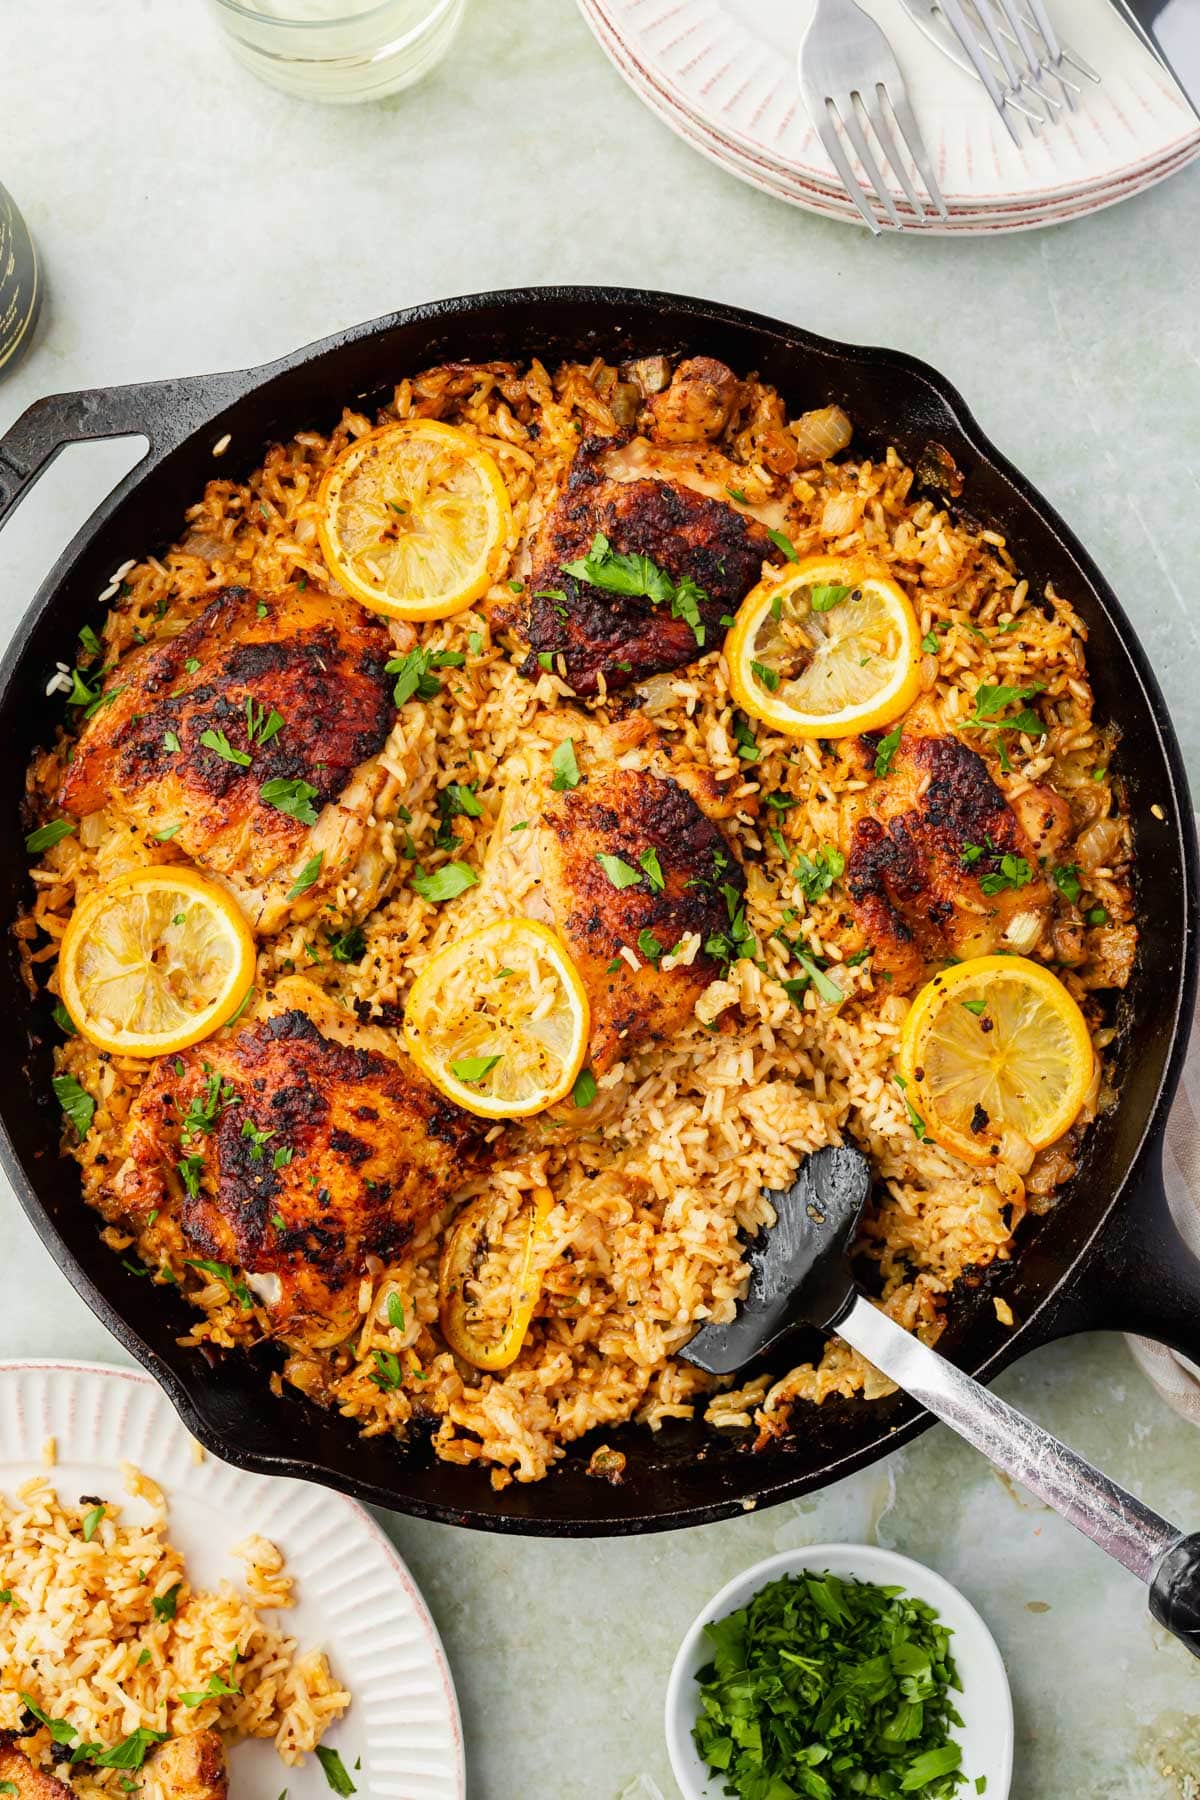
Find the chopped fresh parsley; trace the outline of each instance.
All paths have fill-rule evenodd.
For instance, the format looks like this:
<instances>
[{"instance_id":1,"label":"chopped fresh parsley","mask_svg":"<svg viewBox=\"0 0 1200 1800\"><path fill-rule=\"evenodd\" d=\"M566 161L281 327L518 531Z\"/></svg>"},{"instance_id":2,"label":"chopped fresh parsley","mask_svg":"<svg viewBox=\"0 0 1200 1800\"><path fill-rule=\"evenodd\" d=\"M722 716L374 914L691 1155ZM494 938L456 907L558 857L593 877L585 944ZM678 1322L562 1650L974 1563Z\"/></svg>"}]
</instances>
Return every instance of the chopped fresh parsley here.
<instances>
[{"instance_id":1,"label":"chopped fresh parsley","mask_svg":"<svg viewBox=\"0 0 1200 1800\"><path fill-rule=\"evenodd\" d=\"M573 1089L573 1099L576 1109L582 1109L591 1105L595 1099L598 1091L595 1077L589 1066L585 1066L576 1077Z\"/></svg>"},{"instance_id":2,"label":"chopped fresh parsley","mask_svg":"<svg viewBox=\"0 0 1200 1800\"><path fill-rule=\"evenodd\" d=\"M262 746L272 739L283 727L285 721L274 707L264 719L264 708L256 705L252 698L247 697L246 704L247 728L247 736L249 744Z\"/></svg>"},{"instance_id":3,"label":"chopped fresh parsley","mask_svg":"<svg viewBox=\"0 0 1200 1800\"><path fill-rule=\"evenodd\" d=\"M393 702L399 708L414 696L423 699L433 698L441 689L443 683L429 671L443 666L461 667L466 657L460 652L426 650L415 648L402 656L391 659L385 666L385 671L397 677L393 692Z\"/></svg>"},{"instance_id":4,"label":"chopped fresh parsley","mask_svg":"<svg viewBox=\"0 0 1200 1800\"><path fill-rule=\"evenodd\" d=\"M979 861L985 854L985 846L968 842L963 847L960 858L961 863L964 868L969 868Z\"/></svg>"},{"instance_id":5,"label":"chopped fresh parsley","mask_svg":"<svg viewBox=\"0 0 1200 1800\"><path fill-rule=\"evenodd\" d=\"M332 960L341 964L355 964L361 961L366 949L365 934L362 925L354 925L343 932L328 939L328 947Z\"/></svg>"},{"instance_id":6,"label":"chopped fresh parsley","mask_svg":"<svg viewBox=\"0 0 1200 1800\"><path fill-rule=\"evenodd\" d=\"M245 1283L235 1277L229 1264L207 1259L185 1259L186 1265L203 1271L221 1282L238 1302L243 1311L251 1311L253 1303L250 1292Z\"/></svg>"},{"instance_id":7,"label":"chopped fresh parsley","mask_svg":"<svg viewBox=\"0 0 1200 1800\"><path fill-rule=\"evenodd\" d=\"M28 852L37 853L52 847L77 830L74 822L66 819L57 819L37 828L26 836L25 843Z\"/></svg>"},{"instance_id":8,"label":"chopped fresh parsley","mask_svg":"<svg viewBox=\"0 0 1200 1800\"><path fill-rule=\"evenodd\" d=\"M1082 892L1082 885L1079 879L1077 864L1055 866L1053 873L1053 878L1057 888L1071 904L1077 905Z\"/></svg>"},{"instance_id":9,"label":"chopped fresh parsley","mask_svg":"<svg viewBox=\"0 0 1200 1800\"><path fill-rule=\"evenodd\" d=\"M733 728L738 756L745 761L754 762L759 760L761 753L749 722L739 713L734 713Z\"/></svg>"},{"instance_id":10,"label":"chopped fresh parsley","mask_svg":"<svg viewBox=\"0 0 1200 1800\"><path fill-rule=\"evenodd\" d=\"M502 1059L502 1055L498 1053L460 1059L451 1063L451 1072L457 1079L466 1083L477 1083L483 1080L498 1064Z\"/></svg>"},{"instance_id":11,"label":"chopped fresh parsley","mask_svg":"<svg viewBox=\"0 0 1200 1800\"><path fill-rule=\"evenodd\" d=\"M706 633L699 614L700 605L709 604L709 595L687 576L677 582L647 556L614 552L607 537L598 531L586 556L562 565L563 572L577 580L616 594L646 598L654 605L668 605L672 617L683 619L691 626L697 645L704 646Z\"/></svg>"},{"instance_id":12,"label":"chopped fresh parsley","mask_svg":"<svg viewBox=\"0 0 1200 1800\"><path fill-rule=\"evenodd\" d=\"M649 928L644 928L639 933L637 940L637 949L644 960L656 965L665 950L663 945Z\"/></svg>"},{"instance_id":13,"label":"chopped fresh parsley","mask_svg":"<svg viewBox=\"0 0 1200 1800\"><path fill-rule=\"evenodd\" d=\"M790 947L794 957L804 972L801 976L785 980L781 984L792 1000L799 1006L804 990L811 985L826 1004L837 1006L841 1004L845 997L843 991L812 957L802 952L793 943Z\"/></svg>"},{"instance_id":14,"label":"chopped fresh parsley","mask_svg":"<svg viewBox=\"0 0 1200 1800\"><path fill-rule=\"evenodd\" d=\"M1024 704L1043 690L1044 683L1036 682L1024 688L993 684L983 684L976 690L974 713L963 723L963 728L996 731L1001 767L1006 770L1010 767L1007 749L1007 732L1015 731L1038 739L1046 736L1046 726L1035 712ZM1017 705L1020 709L1013 713L1006 712L1007 707Z\"/></svg>"},{"instance_id":15,"label":"chopped fresh parsley","mask_svg":"<svg viewBox=\"0 0 1200 1800\"><path fill-rule=\"evenodd\" d=\"M245 767L250 766L252 759L251 755L232 746L224 731L209 728L202 732L200 739L201 745L210 749L224 760L235 765Z\"/></svg>"},{"instance_id":16,"label":"chopped fresh parsley","mask_svg":"<svg viewBox=\"0 0 1200 1800\"><path fill-rule=\"evenodd\" d=\"M152 1609L156 1618L162 1620L174 1620L177 1612L178 1597L180 1593L182 1584L177 1582L163 1594L152 1598Z\"/></svg>"},{"instance_id":17,"label":"chopped fresh parsley","mask_svg":"<svg viewBox=\"0 0 1200 1800\"><path fill-rule=\"evenodd\" d=\"M780 685L780 677L779 672L754 659L751 663L751 670L756 679L770 692L774 693Z\"/></svg>"},{"instance_id":18,"label":"chopped fresh parsley","mask_svg":"<svg viewBox=\"0 0 1200 1800\"><path fill-rule=\"evenodd\" d=\"M454 898L478 882L478 875L468 865L455 861L446 864L429 874L419 873L413 875L409 886L422 897L432 903L441 903Z\"/></svg>"},{"instance_id":19,"label":"chopped fresh parsley","mask_svg":"<svg viewBox=\"0 0 1200 1800\"><path fill-rule=\"evenodd\" d=\"M779 791L766 795L765 804L774 811L783 812L790 810L799 804L797 800Z\"/></svg>"},{"instance_id":20,"label":"chopped fresh parsley","mask_svg":"<svg viewBox=\"0 0 1200 1800\"><path fill-rule=\"evenodd\" d=\"M303 867L285 898L292 900L312 887L319 878L323 864L324 850L317 852Z\"/></svg>"},{"instance_id":21,"label":"chopped fresh parsley","mask_svg":"<svg viewBox=\"0 0 1200 1800\"><path fill-rule=\"evenodd\" d=\"M173 729L164 732L163 743L164 749L173 754L181 752L181 741L177 733Z\"/></svg>"},{"instance_id":22,"label":"chopped fresh parsley","mask_svg":"<svg viewBox=\"0 0 1200 1800\"><path fill-rule=\"evenodd\" d=\"M581 780L575 752L574 740L568 737L556 747L551 759L551 766L554 772L550 787L555 791L572 790L578 786Z\"/></svg>"},{"instance_id":23,"label":"chopped fresh parsley","mask_svg":"<svg viewBox=\"0 0 1200 1800\"><path fill-rule=\"evenodd\" d=\"M85 625L78 634L79 641L85 653L90 656L98 658L101 654L101 646L97 634L90 625Z\"/></svg>"},{"instance_id":24,"label":"chopped fresh parsley","mask_svg":"<svg viewBox=\"0 0 1200 1800\"><path fill-rule=\"evenodd\" d=\"M41 1725L49 1730L54 1744L69 1745L81 1735L67 1720L52 1718L42 1711L28 1694L22 1691L19 1696L23 1705Z\"/></svg>"},{"instance_id":25,"label":"chopped fresh parsley","mask_svg":"<svg viewBox=\"0 0 1200 1800\"><path fill-rule=\"evenodd\" d=\"M173 838L181 828L181 823L177 823L166 827L154 833L156 841L165 842Z\"/></svg>"},{"instance_id":26,"label":"chopped fresh parsley","mask_svg":"<svg viewBox=\"0 0 1200 1800\"><path fill-rule=\"evenodd\" d=\"M250 1157L253 1162L262 1162L267 1142L277 1134L275 1129L260 1129L248 1115L243 1121L241 1132L242 1137L250 1140Z\"/></svg>"},{"instance_id":27,"label":"chopped fresh parsley","mask_svg":"<svg viewBox=\"0 0 1200 1800\"><path fill-rule=\"evenodd\" d=\"M877 743L874 771L877 778L885 778L890 769L891 763L902 737L902 725L898 725Z\"/></svg>"},{"instance_id":28,"label":"chopped fresh parsley","mask_svg":"<svg viewBox=\"0 0 1200 1800\"><path fill-rule=\"evenodd\" d=\"M376 1366L370 1377L371 1381L383 1391L393 1391L401 1388L403 1377L399 1360L395 1353L376 1348L371 1352Z\"/></svg>"},{"instance_id":29,"label":"chopped fresh parsley","mask_svg":"<svg viewBox=\"0 0 1200 1800\"><path fill-rule=\"evenodd\" d=\"M1110 916L1107 910L1102 906L1098 906L1089 910L1085 915L1086 922L1092 926L1101 926L1107 924Z\"/></svg>"},{"instance_id":30,"label":"chopped fresh parsley","mask_svg":"<svg viewBox=\"0 0 1200 1800\"><path fill-rule=\"evenodd\" d=\"M960 1003L967 1010L979 1018L986 1010L987 1002L983 999L969 1000Z\"/></svg>"},{"instance_id":31,"label":"chopped fresh parsley","mask_svg":"<svg viewBox=\"0 0 1200 1800\"><path fill-rule=\"evenodd\" d=\"M992 896L1008 889L1019 889L1029 884L1033 878L1033 870L1028 860L1012 853L1004 853L1000 861L1000 868L984 874L980 880L980 889L985 895Z\"/></svg>"},{"instance_id":32,"label":"chopped fresh parsley","mask_svg":"<svg viewBox=\"0 0 1200 1800\"><path fill-rule=\"evenodd\" d=\"M388 1294L387 1305L387 1315L390 1326L394 1329L403 1332L406 1328L405 1308L398 1294L394 1291Z\"/></svg>"},{"instance_id":33,"label":"chopped fresh parsley","mask_svg":"<svg viewBox=\"0 0 1200 1800\"><path fill-rule=\"evenodd\" d=\"M806 898L811 902L823 896L843 874L845 867L845 856L833 846L825 845L811 858L803 854L798 857L794 867L795 878Z\"/></svg>"},{"instance_id":34,"label":"chopped fresh parsley","mask_svg":"<svg viewBox=\"0 0 1200 1800\"><path fill-rule=\"evenodd\" d=\"M86 1136L92 1124L96 1108L96 1103L74 1076L67 1074L52 1076L52 1088L65 1116L74 1127L81 1141Z\"/></svg>"},{"instance_id":35,"label":"chopped fresh parsley","mask_svg":"<svg viewBox=\"0 0 1200 1800\"><path fill-rule=\"evenodd\" d=\"M720 891L725 903L729 922L727 931L710 934L704 945L704 952L726 966L745 957L753 957L757 952L757 939L746 918L744 898L733 884L726 882L721 885Z\"/></svg>"},{"instance_id":36,"label":"chopped fresh parsley","mask_svg":"<svg viewBox=\"0 0 1200 1800\"><path fill-rule=\"evenodd\" d=\"M768 527L767 534L772 543L790 562L795 563L800 561L799 555L791 541L782 531Z\"/></svg>"},{"instance_id":37,"label":"chopped fresh parsley","mask_svg":"<svg viewBox=\"0 0 1200 1800\"><path fill-rule=\"evenodd\" d=\"M847 586L839 584L819 584L810 589L810 604L813 612L827 612L843 601L852 590Z\"/></svg>"},{"instance_id":38,"label":"chopped fresh parsley","mask_svg":"<svg viewBox=\"0 0 1200 1800\"><path fill-rule=\"evenodd\" d=\"M67 1037L76 1036L76 1029L61 999L55 1001L52 1011L52 1016L55 1022Z\"/></svg>"},{"instance_id":39,"label":"chopped fresh parsley","mask_svg":"<svg viewBox=\"0 0 1200 1800\"><path fill-rule=\"evenodd\" d=\"M939 646L936 634L932 630L921 639L921 648L927 654L937 654Z\"/></svg>"},{"instance_id":40,"label":"chopped fresh parsley","mask_svg":"<svg viewBox=\"0 0 1200 1800\"><path fill-rule=\"evenodd\" d=\"M302 779L272 778L261 784L260 797L267 804L307 826L313 826L317 821L317 814L312 804L318 793L318 789Z\"/></svg>"},{"instance_id":41,"label":"chopped fresh parsley","mask_svg":"<svg viewBox=\"0 0 1200 1800\"><path fill-rule=\"evenodd\" d=\"M652 892L660 893L665 891L665 879L662 872L658 854L652 847L638 854L638 863L645 875Z\"/></svg>"},{"instance_id":42,"label":"chopped fresh parsley","mask_svg":"<svg viewBox=\"0 0 1200 1800\"><path fill-rule=\"evenodd\" d=\"M745 505L750 504L746 494L742 489L728 486L726 490L730 497L740 504Z\"/></svg>"},{"instance_id":43,"label":"chopped fresh parsley","mask_svg":"<svg viewBox=\"0 0 1200 1800\"><path fill-rule=\"evenodd\" d=\"M924 1142L929 1141L927 1128L924 1121L916 1110L908 1096L906 1079L897 1073L893 1078L901 1092L910 1125L918 1141Z\"/></svg>"},{"instance_id":44,"label":"chopped fresh parsley","mask_svg":"<svg viewBox=\"0 0 1200 1800\"><path fill-rule=\"evenodd\" d=\"M805 1569L767 1584L743 1608L704 1626L712 1658L698 1671L699 1709L693 1735L700 1756L717 1777L711 1785L745 1800L853 1800L854 1796L916 1794L923 1800L949 1800L961 1783L961 1747L950 1740L950 1728L961 1723L953 1698L961 1684L950 1652L950 1633L931 1606L901 1589Z\"/></svg>"},{"instance_id":45,"label":"chopped fresh parsley","mask_svg":"<svg viewBox=\"0 0 1200 1800\"><path fill-rule=\"evenodd\" d=\"M206 1689L181 1693L178 1698L181 1704L189 1708L195 1708L210 1699L241 1694L240 1685L216 1672L210 1676ZM233 1671L232 1665L228 1674L232 1677Z\"/></svg>"},{"instance_id":46,"label":"chopped fresh parsley","mask_svg":"<svg viewBox=\"0 0 1200 1800\"><path fill-rule=\"evenodd\" d=\"M328 1786L337 1795L345 1797L354 1795L357 1791L336 1750L326 1745L317 1745L315 1752L324 1772Z\"/></svg>"},{"instance_id":47,"label":"chopped fresh parsley","mask_svg":"<svg viewBox=\"0 0 1200 1800\"><path fill-rule=\"evenodd\" d=\"M641 873L618 856L602 853L597 853L595 860L613 887L620 890L630 887L642 879Z\"/></svg>"},{"instance_id":48,"label":"chopped fresh parsley","mask_svg":"<svg viewBox=\"0 0 1200 1800\"><path fill-rule=\"evenodd\" d=\"M106 1513L106 1504L100 1503L92 1508L85 1517L82 1523L82 1535L84 1543L90 1543Z\"/></svg>"}]
</instances>

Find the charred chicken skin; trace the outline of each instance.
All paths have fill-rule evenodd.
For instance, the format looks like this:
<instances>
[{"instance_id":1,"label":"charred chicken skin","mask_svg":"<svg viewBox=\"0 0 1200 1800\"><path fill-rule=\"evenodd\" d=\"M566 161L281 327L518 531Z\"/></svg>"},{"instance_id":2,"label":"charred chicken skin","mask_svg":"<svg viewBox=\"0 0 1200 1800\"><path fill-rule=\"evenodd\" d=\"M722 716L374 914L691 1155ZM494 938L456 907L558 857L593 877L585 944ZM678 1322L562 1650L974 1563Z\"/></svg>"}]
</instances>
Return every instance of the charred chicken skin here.
<instances>
[{"instance_id":1,"label":"charred chicken skin","mask_svg":"<svg viewBox=\"0 0 1200 1800\"><path fill-rule=\"evenodd\" d=\"M263 601L246 588L225 588L176 638L132 651L110 675L100 705L83 730L61 790L61 805L76 816L103 809L151 834L169 833L173 847L235 887L259 929L277 928L288 910L277 888L290 889L299 870L321 850L323 883L357 857L384 775L375 760L396 718L386 666L393 644L385 627L353 602L311 587L288 589Z\"/></svg>"},{"instance_id":2,"label":"charred chicken skin","mask_svg":"<svg viewBox=\"0 0 1200 1800\"><path fill-rule=\"evenodd\" d=\"M153 1208L175 1207L184 1236L200 1257L239 1266L277 1324L314 1345L339 1341L357 1318L357 1289L368 1256L395 1257L469 1173L481 1147L485 1126L443 1098L396 1048L392 1035L347 1015L301 977L281 980L251 1023L156 1064L132 1108L125 1164L116 1177L115 1196L125 1217L140 1225Z\"/></svg>"},{"instance_id":3,"label":"charred chicken skin","mask_svg":"<svg viewBox=\"0 0 1200 1800\"><path fill-rule=\"evenodd\" d=\"M704 947L715 937L727 936L745 893L745 876L723 835L675 780L632 770L617 770L559 796L545 809L537 836L542 878L541 894L588 990L592 1018L591 1064L598 1073L645 1043L665 1040L690 1021L699 995L721 972L720 964ZM663 970L660 962L691 933L700 938L693 961ZM597 857L614 857L639 875L637 881L618 889ZM635 970L621 953L626 946L641 966Z\"/></svg>"},{"instance_id":4,"label":"charred chicken skin","mask_svg":"<svg viewBox=\"0 0 1200 1800\"><path fill-rule=\"evenodd\" d=\"M1051 921L1052 894L1039 862L1039 851L1051 851L1070 827L1068 804L1049 788L1028 789L1020 801L1021 818L994 782L982 757L953 735L919 735L906 728L885 774L847 802L843 822L847 885L858 926L872 951L874 971L889 976L900 992L922 981L928 963L951 956L963 959L1009 948L1027 954L1035 951ZM877 742L865 737L848 752L866 770L874 769Z\"/></svg>"}]
</instances>

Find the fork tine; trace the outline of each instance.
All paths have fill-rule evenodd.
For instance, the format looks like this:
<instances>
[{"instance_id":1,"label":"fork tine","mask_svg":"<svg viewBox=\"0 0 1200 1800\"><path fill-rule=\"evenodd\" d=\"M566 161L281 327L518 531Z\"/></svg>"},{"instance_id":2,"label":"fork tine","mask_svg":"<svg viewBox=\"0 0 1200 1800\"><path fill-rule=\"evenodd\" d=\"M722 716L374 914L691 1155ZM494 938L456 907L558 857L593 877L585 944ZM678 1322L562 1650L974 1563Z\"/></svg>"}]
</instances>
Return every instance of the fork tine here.
<instances>
[{"instance_id":1,"label":"fork tine","mask_svg":"<svg viewBox=\"0 0 1200 1800\"><path fill-rule=\"evenodd\" d=\"M853 172L849 161L841 144L831 112L832 102L827 99L823 109L814 109L814 123L822 143L835 167L844 187L873 234L880 235L881 228Z\"/></svg>"},{"instance_id":2,"label":"fork tine","mask_svg":"<svg viewBox=\"0 0 1200 1800\"><path fill-rule=\"evenodd\" d=\"M918 220L923 223L927 216L925 208L908 174L902 154L898 150L883 109L882 98L886 91L883 83L877 83L874 94L860 92L860 98L885 159L885 163L891 167Z\"/></svg>"},{"instance_id":3,"label":"fork tine","mask_svg":"<svg viewBox=\"0 0 1200 1800\"><path fill-rule=\"evenodd\" d=\"M996 108L1014 144L1020 147L1020 139L1006 108L1005 99L979 42L971 28L959 0L940 0L941 8L956 34L962 47Z\"/></svg>"},{"instance_id":4,"label":"fork tine","mask_svg":"<svg viewBox=\"0 0 1200 1800\"><path fill-rule=\"evenodd\" d=\"M879 202L891 223L898 229L903 229L903 223L881 174L854 107L853 94L846 98L845 108L841 115L842 125L874 190Z\"/></svg>"},{"instance_id":5,"label":"fork tine","mask_svg":"<svg viewBox=\"0 0 1200 1800\"><path fill-rule=\"evenodd\" d=\"M1023 75L1018 70L1003 36L997 27L992 8L991 0L973 0L974 9L977 19L1001 64L1009 88L1020 88ZM1035 68L1031 67L1030 74L1035 73Z\"/></svg>"},{"instance_id":6,"label":"fork tine","mask_svg":"<svg viewBox=\"0 0 1200 1800\"><path fill-rule=\"evenodd\" d=\"M920 174L930 198L940 217L946 221L949 217L948 208L933 171L905 86L900 82L894 92L887 88L881 88L881 98L885 98L895 118L899 132Z\"/></svg>"}]
</instances>

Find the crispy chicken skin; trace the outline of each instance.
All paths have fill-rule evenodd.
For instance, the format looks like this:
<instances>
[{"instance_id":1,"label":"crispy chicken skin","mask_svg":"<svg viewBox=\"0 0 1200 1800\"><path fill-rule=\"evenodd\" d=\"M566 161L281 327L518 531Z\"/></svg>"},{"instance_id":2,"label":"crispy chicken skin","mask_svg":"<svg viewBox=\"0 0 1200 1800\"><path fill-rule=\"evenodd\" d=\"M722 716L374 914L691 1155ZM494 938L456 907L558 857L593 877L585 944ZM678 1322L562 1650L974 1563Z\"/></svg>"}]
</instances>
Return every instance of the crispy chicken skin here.
<instances>
[{"instance_id":1,"label":"crispy chicken skin","mask_svg":"<svg viewBox=\"0 0 1200 1800\"><path fill-rule=\"evenodd\" d=\"M992 953L1000 948L1034 950L1050 922L1052 894L1038 861L1038 846L1059 840L1070 817L1065 801L1046 787L1027 791L1021 810L1036 830L1037 842L990 776L985 760L954 735L918 735L906 728L886 774L847 802L843 816L846 880L858 926L873 952L873 971L890 976L897 990L910 989L923 979L927 963L950 955L960 958ZM1022 859L1030 879L987 893L981 883L988 876L1002 877L1004 856ZM846 753L866 770L873 770L877 738L856 739ZM1005 942L1019 915L1024 915L1015 941Z\"/></svg>"},{"instance_id":2,"label":"crispy chicken skin","mask_svg":"<svg viewBox=\"0 0 1200 1800\"><path fill-rule=\"evenodd\" d=\"M146 1775L166 1800L228 1800L229 1788L227 1764L222 1739L217 1729L209 1728L164 1742L146 1762Z\"/></svg>"},{"instance_id":3,"label":"crispy chicken skin","mask_svg":"<svg viewBox=\"0 0 1200 1800\"><path fill-rule=\"evenodd\" d=\"M287 887L317 848L323 849L326 879L356 855L384 774L374 762L396 718L385 666L393 647L387 629L355 603L311 587L287 589L263 602L246 588L226 587L176 638L132 651L111 674L105 691L114 695L85 725L61 788L63 808L80 816L103 808L150 834L175 826L172 847L235 885L260 929L282 922L278 904L265 900L274 876ZM277 779L306 782L314 791L311 808L330 811L312 828L261 798L262 783ZM234 753L252 757L247 766L202 743L205 734L221 734ZM264 742L256 741L275 711L284 723ZM247 703L254 707L255 741L249 740Z\"/></svg>"},{"instance_id":4,"label":"crispy chicken skin","mask_svg":"<svg viewBox=\"0 0 1200 1800\"><path fill-rule=\"evenodd\" d=\"M124 1216L141 1225L152 1208L175 1207L184 1236L199 1256L240 1266L277 1325L315 1345L339 1341L357 1318L357 1289L367 1256L394 1257L472 1169L487 1127L443 1098L402 1054L388 1031L358 1022L299 976L280 980L254 1019L228 1034L156 1063L132 1109L125 1161L113 1189ZM198 1156L189 1187L181 1162ZM188 1113L207 1115L207 1123L189 1129Z\"/></svg>"},{"instance_id":5,"label":"crispy chicken skin","mask_svg":"<svg viewBox=\"0 0 1200 1800\"><path fill-rule=\"evenodd\" d=\"M677 781L634 770L615 770L558 796L544 810L538 834L543 896L579 970L589 996L592 1020L590 1064L599 1073L642 1044L663 1040L689 1022L699 995L722 971L703 947L711 935L729 932L731 896L734 910L745 892L745 875L722 834ZM614 855L633 868L642 869L640 857L655 852L664 886L658 892L644 870L636 884L617 889L596 860L598 854ZM639 935L648 930L667 954L689 933L699 934L701 948L691 963L663 971L639 949ZM623 945L633 950L642 966L635 972L620 954Z\"/></svg>"},{"instance_id":6,"label":"crispy chicken skin","mask_svg":"<svg viewBox=\"0 0 1200 1800\"><path fill-rule=\"evenodd\" d=\"M35 1767L8 1736L7 1741L0 1741L0 1783L11 1784L5 1791L15 1793L17 1800L74 1800L72 1789L54 1776Z\"/></svg>"},{"instance_id":7,"label":"crispy chicken skin","mask_svg":"<svg viewBox=\"0 0 1200 1800\"><path fill-rule=\"evenodd\" d=\"M646 446L638 459L619 458L631 439L624 435L588 438L580 446L564 487L542 524L532 551L532 569L520 606L499 609L497 623L512 626L530 647L522 672L536 678L539 654L562 655L566 679L578 694L594 693L601 673L610 692L626 687L656 672L684 666L720 643L724 630L721 620L734 612L760 577L764 560L776 555L764 524L704 490L713 479L680 466L675 452L669 452L662 474L655 474L653 446ZM618 553L646 555L676 583L688 576L708 597L699 607L703 645L687 619L671 617L669 607L640 597L616 594L564 573L562 565L586 556L599 532Z\"/></svg>"}]
</instances>

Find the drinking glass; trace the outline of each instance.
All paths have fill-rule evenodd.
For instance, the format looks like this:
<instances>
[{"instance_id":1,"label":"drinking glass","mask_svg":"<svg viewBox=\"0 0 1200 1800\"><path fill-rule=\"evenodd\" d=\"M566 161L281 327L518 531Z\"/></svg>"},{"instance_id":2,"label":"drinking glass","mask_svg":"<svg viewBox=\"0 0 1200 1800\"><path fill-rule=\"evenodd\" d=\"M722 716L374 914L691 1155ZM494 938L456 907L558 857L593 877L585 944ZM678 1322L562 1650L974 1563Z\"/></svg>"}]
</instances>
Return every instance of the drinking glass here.
<instances>
[{"instance_id":1,"label":"drinking glass","mask_svg":"<svg viewBox=\"0 0 1200 1800\"><path fill-rule=\"evenodd\" d=\"M244 65L267 82L301 97L344 103L378 99L397 92L423 78L447 52L461 19L467 0L208 0L209 7L227 34L232 51Z\"/></svg>"}]
</instances>

